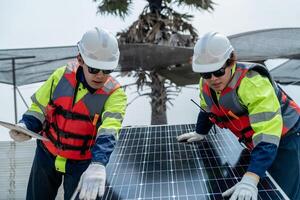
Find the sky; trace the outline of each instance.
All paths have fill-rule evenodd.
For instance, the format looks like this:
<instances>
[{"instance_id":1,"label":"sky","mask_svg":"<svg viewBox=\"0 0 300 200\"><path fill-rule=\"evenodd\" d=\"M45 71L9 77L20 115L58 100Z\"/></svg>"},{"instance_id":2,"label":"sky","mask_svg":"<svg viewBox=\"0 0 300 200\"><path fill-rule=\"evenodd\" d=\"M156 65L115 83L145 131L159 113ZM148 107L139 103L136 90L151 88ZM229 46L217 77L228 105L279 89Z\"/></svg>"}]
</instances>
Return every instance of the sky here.
<instances>
[{"instance_id":1,"label":"sky","mask_svg":"<svg viewBox=\"0 0 300 200\"><path fill-rule=\"evenodd\" d=\"M114 33L127 28L138 16L147 2L144 0L133 0L134 4L131 10L131 14L124 20L111 16L96 15L97 5L93 0L25 0L0 0L0 21L1 27L0 36L0 49L11 48L39 47L65 45L72 45L76 44L86 30L94 26L99 25L109 30ZM200 35L208 31L218 31L228 35L253 30L269 28L290 27L300 26L299 16L300 14L299 0L287 0L283 1L275 0L216 0L215 11L209 13L205 11L199 11L187 8L181 9L196 16L192 23L197 29Z\"/></svg>"},{"instance_id":2,"label":"sky","mask_svg":"<svg viewBox=\"0 0 300 200\"><path fill-rule=\"evenodd\" d=\"M97 4L91 0L12 0L0 0L0 49L6 49L40 47L74 45L78 42L85 31L95 26L100 26L111 31L115 34L120 31L126 29L138 16L147 2L144 0L133 0L134 4L131 8L131 14L123 20L121 18L110 16L103 16L96 14L97 8ZM229 35L255 30L271 28L294 27L300 27L300 4L299 0L288 0L284 1L274 0L216 0L215 10L211 12L201 11L187 8L179 9L195 16L192 23L198 31L199 35L203 34L208 31L217 31ZM174 102L174 106L169 105L167 116L169 124L182 123L195 123L199 109L189 99L193 99L198 102L198 95L197 84L192 88L184 88L181 93ZM149 125L151 116L149 98L140 98L128 107L123 125ZM13 96L13 91L12 86L2 84L0 87L0 120L14 122ZM23 86L19 88L27 103L30 104L30 97L40 84ZM300 99L295 87L285 87L289 94L300 104ZM27 108L18 96L18 119ZM0 140L10 140L6 129L0 127ZM133 98L135 89L125 91L131 100ZM279 63L276 61L268 61L269 67L273 67ZM120 83L128 83L128 79L120 78Z\"/></svg>"}]
</instances>

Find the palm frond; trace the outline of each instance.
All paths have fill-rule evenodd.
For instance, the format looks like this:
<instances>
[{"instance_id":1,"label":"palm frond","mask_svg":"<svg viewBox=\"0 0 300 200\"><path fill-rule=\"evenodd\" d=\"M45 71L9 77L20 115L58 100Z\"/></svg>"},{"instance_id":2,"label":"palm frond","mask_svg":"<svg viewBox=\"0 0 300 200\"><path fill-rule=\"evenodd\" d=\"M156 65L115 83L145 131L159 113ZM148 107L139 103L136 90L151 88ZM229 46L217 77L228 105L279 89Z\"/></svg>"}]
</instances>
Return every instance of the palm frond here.
<instances>
[{"instance_id":1,"label":"palm frond","mask_svg":"<svg viewBox=\"0 0 300 200\"><path fill-rule=\"evenodd\" d=\"M214 7L215 3L211 0L174 0L177 2L178 6L186 5L187 6L198 9L198 10L202 10L213 11L214 9Z\"/></svg>"},{"instance_id":2,"label":"palm frond","mask_svg":"<svg viewBox=\"0 0 300 200\"><path fill-rule=\"evenodd\" d=\"M122 43L145 43L165 44L169 44L171 36L174 32L179 33L188 33L190 36L189 42L185 44L181 42L182 46L191 46L190 42L194 42L197 37L197 33L195 28L189 22L193 16L185 13L181 14L177 12L170 8L166 8L159 14L146 12L148 11L144 9L143 13L138 17L140 18L130 26L127 31L123 31L122 33L118 33L119 38Z\"/></svg>"},{"instance_id":3,"label":"palm frond","mask_svg":"<svg viewBox=\"0 0 300 200\"><path fill-rule=\"evenodd\" d=\"M98 2L98 8L97 13L102 14L100 15L106 14L110 14L112 15L121 17L123 20L130 12L130 5L132 4L132 0L94 0L97 4Z\"/></svg>"}]
</instances>

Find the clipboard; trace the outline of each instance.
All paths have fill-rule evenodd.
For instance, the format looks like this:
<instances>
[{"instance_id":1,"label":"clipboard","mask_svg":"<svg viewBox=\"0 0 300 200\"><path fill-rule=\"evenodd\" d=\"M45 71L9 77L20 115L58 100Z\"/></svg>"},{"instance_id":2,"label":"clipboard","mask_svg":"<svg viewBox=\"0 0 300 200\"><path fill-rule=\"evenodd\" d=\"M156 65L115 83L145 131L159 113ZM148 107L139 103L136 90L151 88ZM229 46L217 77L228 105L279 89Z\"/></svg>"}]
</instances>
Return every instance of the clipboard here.
<instances>
[{"instance_id":1,"label":"clipboard","mask_svg":"<svg viewBox=\"0 0 300 200\"><path fill-rule=\"evenodd\" d=\"M7 128L11 130L15 130L24 134L28 135L32 137L40 140L49 141L49 139L45 137L44 137L41 135L29 130L19 126L15 124L10 123L8 122L0 121L0 125Z\"/></svg>"}]
</instances>

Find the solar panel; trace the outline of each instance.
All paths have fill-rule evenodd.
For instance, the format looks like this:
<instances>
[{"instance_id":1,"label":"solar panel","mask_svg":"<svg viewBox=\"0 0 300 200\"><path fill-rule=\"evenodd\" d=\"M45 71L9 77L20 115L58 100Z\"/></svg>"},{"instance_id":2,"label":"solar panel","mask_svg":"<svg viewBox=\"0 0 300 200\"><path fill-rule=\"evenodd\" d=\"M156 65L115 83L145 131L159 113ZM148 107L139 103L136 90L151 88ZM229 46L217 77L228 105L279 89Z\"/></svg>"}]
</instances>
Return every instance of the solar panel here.
<instances>
[{"instance_id":1,"label":"solar panel","mask_svg":"<svg viewBox=\"0 0 300 200\"><path fill-rule=\"evenodd\" d=\"M217 130L217 134L210 133L205 140L198 143L187 144L177 142L176 136L195 129L195 125L190 124L186 125L175 125L125 128L121 130L119 141L107 167L107 180L106 191L102 199L192 199L209 199L213 200L222 199L221 193L231 187L241 179L247 168L250 156L248 151L239 144L234 136L220 129ZM273 200L288 199L285 195L269 175L258 184L259 195L258 199L269 200Z\"/></svg>"}]
</instances>

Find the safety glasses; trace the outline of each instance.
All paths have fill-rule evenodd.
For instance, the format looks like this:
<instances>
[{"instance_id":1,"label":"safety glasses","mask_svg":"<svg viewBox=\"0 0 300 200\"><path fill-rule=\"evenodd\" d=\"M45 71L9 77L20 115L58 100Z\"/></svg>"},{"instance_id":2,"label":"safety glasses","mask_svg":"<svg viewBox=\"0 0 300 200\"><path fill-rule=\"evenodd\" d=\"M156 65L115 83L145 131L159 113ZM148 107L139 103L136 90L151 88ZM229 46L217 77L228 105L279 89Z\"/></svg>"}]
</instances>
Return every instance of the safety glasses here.
<instances>
[{"instance_id":1,"label":"safety glasses","mask_svg":"<svg viewBox=\"0 0 300 200\"><path fill-rule=\"evenodd\" d=\"M113 70L103 70L94 68L87 66L88 68L88 72L92 74L96 74L100 72L101 71L103 72L101 73L108 75L106 74L110 74Z\"/></svg>"},{"instance_id":2,"label":"safety glasses","mask_svg":"<svg viewBox=\"0 0 300 200\"><path fill-rule=\"evenodd\" d=\"M225 71L226 67L222 67L222 68L216 71L212 72L204 73L200 73L200 76L205 79L210 79L212 76L213 75L216 77L220 77L224 75L225 73Z\"/></svg>"},{"instance_id":3,"label":"safety glasses","mask_svg":"<svg viewBox=\"0 0 300 200\"><path fill-rule=\"evenodd\" d=\"M210 79L212 76L213 75L216 77L220 77L224 75L226 71L225 72L226 67L230 66L232 61L229 58L222 67L218 70L211 72L204 73L200 73L200 76L205 79Z\"/></svg>"}]
</instances>

